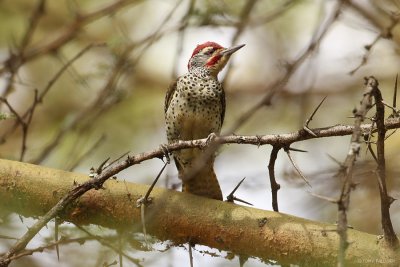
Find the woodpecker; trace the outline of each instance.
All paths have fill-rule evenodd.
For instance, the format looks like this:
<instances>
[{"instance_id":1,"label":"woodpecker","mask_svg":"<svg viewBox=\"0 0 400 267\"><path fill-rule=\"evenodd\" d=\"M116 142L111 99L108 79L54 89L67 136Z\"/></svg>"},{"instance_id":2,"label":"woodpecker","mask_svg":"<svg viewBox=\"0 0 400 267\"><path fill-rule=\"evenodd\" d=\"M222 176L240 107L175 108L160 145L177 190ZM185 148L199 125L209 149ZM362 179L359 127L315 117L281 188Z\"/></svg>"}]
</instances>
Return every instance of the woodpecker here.
<instances>
[{"instance_id":1,"label":"woodpecker","mask_svg":"<svg viewBox=\"0 0 400 267\"><path fill-rule=\"evenodd\" d=\"M212 134L219 134L224 120L225 112L225 95L222 86L218 80L218 74L224 67L227 63L231 55L244 46L244 44L229 48L225 48L214 42L207 42L196 46L188 63L188 73L181 76L169 86L166 95L164 108L168 143L172 143L178 140L189 140L205 138ZM213 167L215 158L215 155L211 156L194 172L196 159L204 152L198 148L173 151L174 160L178 171L178 175L182 182L182 191L218 200L222 200L222 193Z\"/></svg>"}]
</instances>

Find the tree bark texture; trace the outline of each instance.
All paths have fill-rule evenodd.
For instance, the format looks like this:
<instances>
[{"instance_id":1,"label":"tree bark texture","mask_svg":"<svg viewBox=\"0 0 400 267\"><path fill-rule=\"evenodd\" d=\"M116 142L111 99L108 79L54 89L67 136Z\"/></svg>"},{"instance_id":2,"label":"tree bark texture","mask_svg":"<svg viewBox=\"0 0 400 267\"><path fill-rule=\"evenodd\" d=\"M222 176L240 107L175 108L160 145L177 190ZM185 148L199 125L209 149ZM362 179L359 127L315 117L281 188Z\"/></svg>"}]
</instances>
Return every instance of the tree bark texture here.
<instances>
[{"instance_id":1,"label":"tree bark texture","mask_svg":"<svg viewBox=\"0 0 400 267\"><path fill-rule=\"evenodd\" d=\"M339 238L336 232L336 225L316 222L276 212L268 211L200 197L193 195L155 187L151 194L152 202L146 206L146 231L160 240L170 240L176 243L190 242L245 255L253 256L265 260L274 260L280 263L294 263L303 265L330 266L336 265ZM60 198L66 194L76 185L90 179L87 175L62 171L35 165L0 159L0 208L16 212L24 216L41 216L54 206ZM64 210L60 217L66 221L70 221L80 224L95 224L116 229L122 229L139 232L142 230L140 210L136 205L136 200L145 195L149 186L111 179L106 182L103 189L89 191ZM392 251L376 236L348 228L348 240L350 244L346 252L346 266L361 265L366 266L380 264L388 266L400 263L399 251Z\"/></svg>"}]
</instances>

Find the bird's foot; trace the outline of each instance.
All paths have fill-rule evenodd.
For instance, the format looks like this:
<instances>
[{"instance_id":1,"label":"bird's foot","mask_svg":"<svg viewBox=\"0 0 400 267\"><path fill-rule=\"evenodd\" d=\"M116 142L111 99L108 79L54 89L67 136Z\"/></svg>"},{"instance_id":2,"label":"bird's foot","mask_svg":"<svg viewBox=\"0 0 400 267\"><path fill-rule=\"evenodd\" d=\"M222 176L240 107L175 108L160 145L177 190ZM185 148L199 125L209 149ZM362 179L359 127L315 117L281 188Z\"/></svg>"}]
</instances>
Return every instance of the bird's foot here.
<instances>
[{"instance_id":1,"label":"bird's foot","mask_svg":"<svg viewBox=\"0 0 400 267\"><path fill-rule=\"evenodd\" d=\"M216 134L213 132L209 134L207 138L205 144L204 142L203 148L206 147L207 147L213 143L214 143L215 139L218 137L217 134Z\"/></svg>"},{"instance_id":2,"label":"bird's foot","mask_svg":"<svg viewBox=\"0 0 400 267\"><path fill-rule=\"evenodd\" d=\"M162 144L161 143L160 147L163 151L165 157L166 159L166 161L169 165L170 161L170 152L167 146L168 145Z\"/></svg>"}]
</instances>

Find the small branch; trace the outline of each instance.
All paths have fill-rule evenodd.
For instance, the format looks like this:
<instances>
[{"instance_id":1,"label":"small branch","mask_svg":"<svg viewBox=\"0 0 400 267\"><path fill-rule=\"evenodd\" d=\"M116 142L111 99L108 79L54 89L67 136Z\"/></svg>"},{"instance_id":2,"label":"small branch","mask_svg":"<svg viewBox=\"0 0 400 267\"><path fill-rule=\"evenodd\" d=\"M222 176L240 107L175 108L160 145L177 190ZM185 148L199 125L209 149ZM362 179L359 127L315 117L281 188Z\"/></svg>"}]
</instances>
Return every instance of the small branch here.
<instances>
[{"instance_id":1,"label":"small branch","mask_svg":"<svg viewBox=\"0 0 400 267\"><path fill-rule=\"evenodd\" d=\"M188 247L189 257L190 267L193 267L194 266L193 261L192 245L189 241L188 245L189 249Z\"/></svg>"},{"instance_id":2,"label":"small branch","mask_svg":"<svg viewBox=\"0 0 400 267\"><path fill-rule=\"evenodd\" d=\"M126 56L121 56L116 63L105 84L102 89L98 92L97 97L87 106L82 109L68 124L61 128L54 138L44 147L39 155L30 162L38 164L43 161L51 154L67 133L78 128L78 126L81 126L81 131L88 128L95 122L97 117L118 102L118 98L114 96L117 82L125 69L126 61L127 60ZM130 52L129 48L123 52ZM86 51L88 47L80 52Z\"/></svg>"},{"instance_id":3,"label":"small branch","mask_svg":"<svg viewBox=\"0 0 400 267\"><path fill-rule=\"evenodd\" d=\"M261 108L271 103L272 99L278 91L279 92L285 86L294 74L310 55L316 51L330 28L338 18L342 11L342 7L346 1L340 1L335 7L332 13L329 17L326 22L322 24L315 32L315 34L310 41L308 47L292 62L286 65L286 71L284 75L273 83L267 86L263 91L267 92L263 98L257 103L251 107L238 118L235 121L235 122L227 132L229 134L233 133L240 127Z\"/></svg>"},{"instance_id":4,"label":"small branch","mask_svg":"<svg viewBox=\"0 0 400 267\"><path fill-rule=\"evenodd\" d=\"M313 187L311 185L300 169L295 162L292 157L290 153L290 149L284 149L286 153L287 154L289 159L293 166L296 170L297 172L304 181L309 187Z\"/></svg>"},{"instance_id":5,"label":"small branch","mask_svg":"<svg viewBox=\"0 0 400 267\"><path fill-rule=\"evenodd\" d=\"M52 78L47 84L45 88L39 93L35 90L35 97L34 101L30 107L26 110L17 122L16 122L8 129L3 134L0 138L0 140L5 140L8 136L12 134L20 124L23 129L24 125L19 123L20 121L24 121L27 117L29 122L32 118L37 105L43 103L44 98L49 91L53 86L59 79L64 72L78 59L90 49L95 45L89 45L79 52L70 60L60 68L60 69Z\"/></svg>"},{"instance_id":6,"label":"small branch","mask_svg":"<svg viewBox=\"0 0 400 267\"><path fill-rule=\"evenodd\" d=\"M396 108L397 98L398 82L398 73L396 76L394 89L393 102L393 107Z\"/></svg>"},{"instance_id":7,"label":"small branch","mask_svg":"<svg viewBox=\"0 0 400 267\"><path fill-rule=\"evenodd\" d=\"M393 98L393 106L392 104L393 110L391 116L392 117L399 117L400 115L398 110L396 109L397 105L397 98L398 82L398 73L396 76L394 89Z\"/></svg>"},{"instance_id":8,"label":"small branch","mask_svg":"<svg viewBox=\"0 0 400 267\"><path fill-rule=\"evenodd\" d=\"M269 177L271 186L272 198L272 204L273 210L277 212L279 211L278 204L277 194L279 189L280 189L280 184L276 183L275 172L275 164L279 150L282 148L278 146L273 146L273 148L270 155L270 159L268 167L269 173Z\"/></svg>"},{"instance_id":9,"label":"small branch","mask_svg":"<svg viewBox=\"0 0 400 267\"><path fill-rule=\"evenodd\" d=\"M28 26L27 30L22 40L21 44L19 48L20 52L20 54L23 58L23 53L32 38L34 32L42 15L45 13L45 7L46 1L44 0L39 0L37 5L29 19Z\"/></svg>"},{"instance_id":10,"label":"small branch","mask_svg":"<svg viewBox=\"0 0 400 267\"><path fill-rule=\"evenodd\" d=\"M338 202L338 200L336 199L321 195L311 192L310 193L311 195L317 198L330 202L334 204L337 204Z\"/></svg>"},{"instance_id":11,"label":"small branch","mask_svg":"<svg viewBox=\"0 0 400 267\"><path fill-rule=\"evenodd\" d=\"M189 21L193 12L195 6L196 0L190 0L185 14L182 18L180 22L181 26L178 30L178 36L177 47L175 55L174 62L173 66L175 66L172 71L172 78L175 79L178 75L178 62L183 50L183 45L185 37L185 33L189 24Z\"/></svg>"},{"instance_id":12,"label":"small branch","mask_svg":"<svg viewBox=\"0 0 400 267\"><path fill-rule=\"evenodd\" d=\"M90 146L91 147L81 155L73 162L72 162L68 168L66 168L67 170L72 171L86 158L91 154L105 141L106 137L103 133L99 139Z\"/></svg>"},{"instance_id":13,"label":"small branch","mask_svg":"<svg viewBox=\"0 0 400 267\"><path fill-rule=\"evenodd\" d=\"M2 97L0 97L0 101L4 103L10 111L15 117L17 119L17 123L21 124L22 128L25 123L21 116L19 114L10 104L6 98Z\"/></svg>"},{"instance_id":14,"label":"small branch","mask_svg":"<svg viewBox=\"0 0 400 267\"><path fill-rule=\"evenodd\" d=\"M144 237L144 241L145 239L146 246L148 246L147 235L145 217L145 206L152 202L151 201L150 197L149 199L150 194L157 182L163 172L168 164L170 163L169 160L167 160L155 179L149 188L144 197L139 198L136 203L137 207L140 207L141 209L141 214L142 226Z\"/></svg>"},{"instance_id":15,"label":"small branch","mask_svg":"<svg viewBox=\"0 0 400 267\"><path fill-rule=\"evenodd\" d=\"M362 130L361 126L368 111L372 105L372 97L371 93L374 87L377 86L377 82L373 76L365 79L365 89L363 93L363 98L359 108L354 111L355 120L353 133L352 134L350 147L344 163L345 169L344 178L342 182L342 187L340 197L337 203L338 205L338 220L337 231L340 237L338 259L338 266L345 266L345 259L346 251L349 245L348 241L347 226L347 213L350 201L350 194L354 185L352 180L353 170L356 159L359 154L361 143Z\"/></svg>"},{"instance_id":16,"label":"small branch","mask_svg":"<svg viewBox=\"0 0 400 267\"><path fill-rule=\"evenodd\" d=\"M22 131L22 139L21 150L19 160L22 161L25 154L27 145L26 146L28 130L32 117L33 116L30 116L28 118L26 122L23 117L21 117L18 113L10 104L6 98L0 97L0 102L3 102L8 108L13 115L17 118L16 125L21 125ZM35 90L35 93L34 102L36 102L37 96L37 90Z\"/></svg>"},{"instance_id":17,"label":"small branch","mask_svg":"<svg viewBox=\"0 0 400 267\"><path fill-rule=\"evenodd\" d=\"M34 94L34 98L33 103L31 109L31 111L28 116L25 123L22 127L23 132L22 145L20 156L20 161L23 161L25 153L26 153L27 145L27 137L29 129L33 116L35 110L38 102L38 90L35 89Z\"/></svg>"},{"instance_id":18,"label":"small branch","mask_svg":"<svg viewBox=\"0 0 400 267\"><path fill-rule=\"evenodd\" d=\"M231 40L231 45L235 45L242 34L244 30L248 24L250 19L250 15L252 11L256 5L258 0L247 0L244 5L241 11L240 15L240 19L239 23L236 24L236 30ZM225 81L227 81L228 80L231 73L233 64L229 64L227 67L226 73L223 83L222 81L223 86L225 85Z\"/></svg>"},{"instance_id":19,"label":"small branch","mask_svg":"<svg viewBox=\"0 0 400 267\"><path fill-rule=\"evenodd\" d=\"M383 28L378 20L374 18L366 8L361 5L356 3L353 1L346 1L349 6L355 11L366 18L370 22L381 31L370 44L364 46L365 52L358 66L348 73L352 75L356 72L362 67L366 65L371 54L372 50L381 39L387 39L392 38L392 32L395 27L398 23L399 19L393 16L391 18L391 22L388 26ZM380 18L379 21L383 21Z\"/></svg>"},{"instance_id":20,"label":"small branch","mask_svg":"<svg viewBox=\"0 0 400 267\"><path fill-rule=\"evenodd\" d=\"M75 38L83 27L103 17L114 13L126 6L135 2L137 3L141 1L125 0L118 0L106 6L92 12L85 14L79 14L78 10L75 20L68 25L62 29L58 30L59 34L50 41L46 43L41 44L26 50L25 57L24 56L25 61L31 60L43 55L48 54L55 52L63 46Z\"/></svg>"},{"instance_id":21,"label":"small branch","mask_svg":"<svg viewBox=\"0 0 400 267\"><path fill-rule=\"evenodd\" d=\"M61 223L61 222L60 218L56 216L54 219L55 223L54 232L54 236L55 246L57 257L58 262L60 260L59 243L58 245L59 237L59 226Z\"/></svg>"},{"instance_id":22,"label":"small branch","mask_svg":"<svg viewBox=\"0 0 400 267\"><path fill-rule=\"evenodd\" d=\"M143 266L140 264L140 260L134 258L125 253L120 249L113 245L112 244L110 241L100 236L93 234L87 230L83 227L77 224L74 224L75 226L76 227L87 235L91 240L95 240L99 242L102 245L109 248L120 255L128 259L129 261L137 266Z\"/></svg>"},{"instance_id":23,"label":"small branch","mask_svg":"<svg viewBox=\"0 0 400 267\"><path fill-rule=\"evenodd\" d=\"M371 138L372 140L373 132L377 121L373 120L372 121L371 127L367 135L364 135L364 139L367 145L366 155L368 151L372 154L371 155L377 163L377 158L374 151L373 150L371 145L372 143Z\"/></svg>"},{"instance_id":24,"label":"small branch","mask_svg":"<svg viewBox=\"0 0 400 267\"><path fill-rule=\"evenodd\" d=\"M56 242L52 242L46 245L37 247L38 248L30 249L26 249L17 254L13 255L15 256L10 257L10 260L15 260L26 256L33 255L33 254L38 252L42 253L44 251L48 249L52 249L54 247L61 244L66 244L77 243L81 245L87 241L93 240L91 239L93 238L81 237L80 238L76 238L70 239L61 238Z\"/></svg>"},{"instance_id":25,"label":"small branch","mask_svg":"<svg viewBox=\"0 0 400 267\"><path fill-rule=\"evenodd\" d=\"M384 118L385 107L382 101L382 95L378 87L378 82L375 80L374 86L371 92L375 100L376 108L376 122L378 135L376 144L377 148L377 164L378 164L376 173L377 175L379 189L381 202L381 218L382 226L384 234L385 241L393 248L395 248L399 245L399 241L394 231L390 216L390 206L394 199L387 194L386 177L386 168L384 150L385 146L384 141L385 143L386 129L384 123L385 119Z\"/></svg>"},{"instance_id":26,"label":"small branch","mask_svg":"<svg viewBox=\"0 0 400 267\"><path fill-rule=\"evenodd\" d=\"M6 85L4 90L1 96L5 98L12 92L13 88L13 83L14 79L17 74L19 69L25 60L25 52L27 47L30 42L38 24L40 19L44 15L45 11L45 7L46 1L44 0L38 0L38 2L30 17L28 22L28 26L26 30L16 53L17 54L10 53L9 59L3 63L5 67L0 70L0 75L5 71L9 71L9 76L6 80Z\"/></svg>"},{"instance_id":27,"label":"small branch","mask_svg":"<svg viewBox=\"0 0 400 267\"><path fill-rule=\"evenodd\" d=\"M327 97L326 95L319 104L314 110L310 117L308 118L303 127L303 129L312 135L315 136L315 135L310 129L308 126L310 122L311 122L313 118L316 113Z\"/></svg>"}]
</instances>

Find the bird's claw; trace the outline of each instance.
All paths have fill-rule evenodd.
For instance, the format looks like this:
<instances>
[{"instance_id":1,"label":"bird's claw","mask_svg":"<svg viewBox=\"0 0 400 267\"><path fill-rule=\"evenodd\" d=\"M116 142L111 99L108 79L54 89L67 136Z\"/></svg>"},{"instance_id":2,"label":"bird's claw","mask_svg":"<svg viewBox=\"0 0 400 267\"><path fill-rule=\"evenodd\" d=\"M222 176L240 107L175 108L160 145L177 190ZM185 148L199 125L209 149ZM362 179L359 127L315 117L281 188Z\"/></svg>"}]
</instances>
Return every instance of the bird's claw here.
<instances>
[{"instance_id":1,"label":"bird's claw","mask_svg":"<svg viewBox=\"0 0 400 267\"><path fill-rule=\"evenodd\" d=\"M160 147L163 151L165 157L168 164L170 163L170 152L167 146L168 145L161 144Z\"/></svg>"},{"instance_id":2,"label":"bird's claw","mask_svg":"<svg viewBox=\"0 0 400 267\"><path fill-rule=\"evenodd\" d=\"M206 147L213 143L218 136L213 132L209 134L203 147Z\"/></svg>"}]
</instances>

